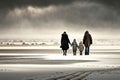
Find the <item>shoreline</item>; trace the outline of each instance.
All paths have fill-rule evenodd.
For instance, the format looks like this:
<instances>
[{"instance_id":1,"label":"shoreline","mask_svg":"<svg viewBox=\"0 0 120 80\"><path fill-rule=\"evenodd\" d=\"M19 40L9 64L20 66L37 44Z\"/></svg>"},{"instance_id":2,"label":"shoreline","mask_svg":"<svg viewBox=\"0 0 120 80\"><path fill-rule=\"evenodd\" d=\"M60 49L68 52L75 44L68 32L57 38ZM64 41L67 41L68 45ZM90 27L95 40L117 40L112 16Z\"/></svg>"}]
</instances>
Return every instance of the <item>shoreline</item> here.
<instances>
[{"instance_id":1,"label":"shoreline","mask_svg":"<svg viewBox=\"0 0 120 80\"><path fill-rule=\"evenodd\" d=\"M53 53L51 54L56 53L61 53L62 55L62 50L60 49L0 49L0 54L3 53L48 53L49 51L49 54ZM102 53L110 53L114 52L115 54L119 54L120 53L120 49L90 49L90 52L93 53L99 53L97 54ZM70 49L69 48L68 53L72 53L72 49ZM79 50L77 50L77 53L79 53ZM84 51L83 52L84 54Z\"/></svg>"}]
</instances>

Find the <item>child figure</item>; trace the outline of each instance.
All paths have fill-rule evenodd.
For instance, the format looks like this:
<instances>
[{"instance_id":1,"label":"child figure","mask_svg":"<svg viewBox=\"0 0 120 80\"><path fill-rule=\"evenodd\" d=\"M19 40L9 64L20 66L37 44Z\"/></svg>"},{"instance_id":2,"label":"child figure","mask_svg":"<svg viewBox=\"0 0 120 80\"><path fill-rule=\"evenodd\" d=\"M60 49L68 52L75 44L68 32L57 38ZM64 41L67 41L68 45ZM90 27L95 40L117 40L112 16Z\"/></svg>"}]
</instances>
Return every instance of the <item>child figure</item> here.
<instances>
[{"instance_id":1,"label":"child figure","mask_svg":"<svg viewBox=\"0 0 120 80\"><path fill-rule=\"evenodd\" d=\"M73 55L76 55L78 45L76 41L76 39L74 39L71 45L71 47L72 45Z\"/></svg>"},{"instance_id":2,"label":"child figure","mask_svg":"<svg viewBox=\"0 0 120 80\"><path fill-rule=\"evenodd\" d=\"M80 53L81 56L84 49L84 46L82 42L82 40L79 44L79 48L78 46Z\"/></svg>"}]
</instances>

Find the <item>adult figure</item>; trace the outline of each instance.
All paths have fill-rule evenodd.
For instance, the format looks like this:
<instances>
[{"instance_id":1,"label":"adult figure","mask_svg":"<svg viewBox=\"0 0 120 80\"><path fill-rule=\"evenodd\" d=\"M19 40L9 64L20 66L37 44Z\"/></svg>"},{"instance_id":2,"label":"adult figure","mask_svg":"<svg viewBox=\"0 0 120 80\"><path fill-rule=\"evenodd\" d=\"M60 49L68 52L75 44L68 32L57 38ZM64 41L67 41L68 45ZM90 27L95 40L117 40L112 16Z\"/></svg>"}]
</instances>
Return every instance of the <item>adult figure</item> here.
<instances>
[{"instance_id":1,"label":"adult figure","mask_svg":"<svg viewBox=\"0 0 120 80\"><path fill-rule=\"evenodd\" d=\"M87 30L84 35L83 42L83 43L85 47L85 55L89 55L89 50L90 52L89 48L90 50L90 46L92 43L92 39L91 35Z\"/></svg>"},{"instance_id":2,"label":"adult figure","mask_svg":"<svg viewBox=\"0 0 120 80\"><path fill-rule=\"evenodd\" d=\"M61 47L63 51L63 55L67 56L65 55L67 55L67 51L69 48L69 44L71 44L67 34L65 31L62 35L61 40L61 46L59 47Z\"/></svg>"}]
</instances>

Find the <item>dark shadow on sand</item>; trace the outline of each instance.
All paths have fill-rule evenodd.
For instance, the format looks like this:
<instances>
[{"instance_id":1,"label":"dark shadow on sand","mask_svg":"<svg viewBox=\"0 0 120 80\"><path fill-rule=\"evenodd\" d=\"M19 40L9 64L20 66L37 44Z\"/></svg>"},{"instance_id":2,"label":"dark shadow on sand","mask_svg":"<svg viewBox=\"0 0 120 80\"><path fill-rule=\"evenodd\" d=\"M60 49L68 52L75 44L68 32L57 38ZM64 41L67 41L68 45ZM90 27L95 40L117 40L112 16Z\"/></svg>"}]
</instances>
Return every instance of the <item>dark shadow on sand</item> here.
<instances>
[{"instance_id":1,"label":"dark shadow on sand","mask_svg":"<svg viewBox=\"0 0 120 80\"><path fill-rule=\"evenodd\" d=\"M59 65L64 64L68 64L79 63L92 62L100 62L97 60L45 60L41 58L36 58L38 59L34 58L17 58L15 59L8 59L4 60L6 59L0 61L0 64L47 64L56 65L56 64L58 65L61 64Z\"/></svg>"}]
</instances>

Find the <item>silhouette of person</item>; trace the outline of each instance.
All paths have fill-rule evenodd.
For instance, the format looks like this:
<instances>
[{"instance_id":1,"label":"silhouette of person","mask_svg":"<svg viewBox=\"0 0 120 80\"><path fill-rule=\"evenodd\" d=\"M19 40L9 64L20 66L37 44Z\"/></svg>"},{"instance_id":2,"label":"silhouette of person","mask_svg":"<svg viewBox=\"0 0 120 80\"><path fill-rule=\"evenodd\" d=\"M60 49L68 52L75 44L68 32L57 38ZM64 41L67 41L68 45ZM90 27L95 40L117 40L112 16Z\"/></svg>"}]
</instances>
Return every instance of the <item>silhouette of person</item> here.
<instances>
[{"instance_id":1,"label":"silhouette of person","mask_svg":"<svg viewBox=\"0 0 120 80\"><path fill-rule=\"evenodd\" d=\"M92 45L92 40L91 33L90 35L88 31L86 31L84 35L83 42L83 43L85 47L85 55L89 55L90 50L89 50L91 43Z\"/></svg>"},{"instance_id":2,"label":"silhouette of person","mask_svg":"<svg viewBox=\"0 0 120 80\"><path fill-rule=\"evenodd\" d=\"M67 55L67 51L69 48L69 44L71 44L67 34L65 31L62 35L61 40L61 46L59 47L61 47L63 51L63 55L67 56L65 55Z\"/></svg>"},{"instance_id":3,"label":"silhouette of person","mask_svg":"<svg viewBox=\"0 0 120 80\"><path fill-rule=\"evenodd\" d=\"M78 46L77 41L76 43L76 39L74 39L71 45L72 46L73 54L74 55L76 55L77 50Z\"/></svg>"}]
</instances>

